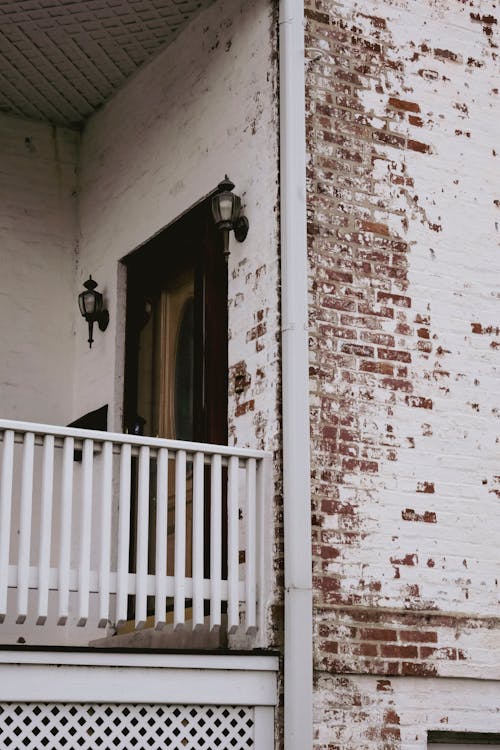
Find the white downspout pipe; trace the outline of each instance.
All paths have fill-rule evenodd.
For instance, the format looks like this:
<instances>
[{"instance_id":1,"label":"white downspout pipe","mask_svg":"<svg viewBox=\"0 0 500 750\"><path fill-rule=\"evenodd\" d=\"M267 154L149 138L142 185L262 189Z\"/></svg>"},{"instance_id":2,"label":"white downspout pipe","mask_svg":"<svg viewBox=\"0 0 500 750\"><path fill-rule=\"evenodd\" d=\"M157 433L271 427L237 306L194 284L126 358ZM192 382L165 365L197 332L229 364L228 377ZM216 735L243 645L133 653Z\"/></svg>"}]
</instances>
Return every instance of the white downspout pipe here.
<instances>
[{"instance_id":1,"label":"white downspout pipe","mask_svg":"<svg viewBox=\"0 0 500 750\"><path fill-rule=\"evenodd\" d=\"M304 0L280 0L280 149L281 171L281 278L282 300L282 374L284 513L285 596L284 672L284 728L285 750L309 750L312 746L312 591L310 453L309 415L308 342L306 191L305 91L304 68Z\"/></svg>"}]
</instances>

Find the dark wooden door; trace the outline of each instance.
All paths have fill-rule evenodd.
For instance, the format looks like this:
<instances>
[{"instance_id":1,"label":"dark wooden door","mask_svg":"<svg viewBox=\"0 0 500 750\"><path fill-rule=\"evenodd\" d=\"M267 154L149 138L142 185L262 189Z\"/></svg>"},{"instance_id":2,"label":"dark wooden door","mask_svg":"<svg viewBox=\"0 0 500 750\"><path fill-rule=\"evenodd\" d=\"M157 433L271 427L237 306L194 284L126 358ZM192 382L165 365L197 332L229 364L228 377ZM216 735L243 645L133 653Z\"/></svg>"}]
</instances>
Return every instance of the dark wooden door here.
<instances>
[{"instance_id":1,"label":"dark wooden door","mask_svg":"<svg viewBox=\"0 0 500 750\"><path fill-rule=\"evenodd\" d=\"M198 206L133 254L127 260L127 303L124 431L182 440L227 445L227 267L223 256L220 232L214 227L208 202ZM173 574L174 501L175 468L172 461L169 470L169 534L167 572ZM190 576L192 479L187 469L187 506L186 573ZM205 567L208 574L209 556L210 518L209 477L207 471L205 493ZM130 570L135 570L136 501L134 489L132 499ZM151 465L151 503L149 525L151 541L155 536L154 489L156 480L154 461ZM155 548L150 543L150 572L154 572ZM131 485L136 486L136 476Z\"/></svg>"},{"instance_id":2,"label":"dark wooden door","mask_svg":"<svg viewBox=\"0 0 500 750\"><path fill-rule=\"evenodd\" d=\"M127 307L124 427L129 432L139 431L148 435L227 445L227 268L223 257L220 234L214 226L207 203L203 203L127 258Z\"/></svg>"}]
</instances>

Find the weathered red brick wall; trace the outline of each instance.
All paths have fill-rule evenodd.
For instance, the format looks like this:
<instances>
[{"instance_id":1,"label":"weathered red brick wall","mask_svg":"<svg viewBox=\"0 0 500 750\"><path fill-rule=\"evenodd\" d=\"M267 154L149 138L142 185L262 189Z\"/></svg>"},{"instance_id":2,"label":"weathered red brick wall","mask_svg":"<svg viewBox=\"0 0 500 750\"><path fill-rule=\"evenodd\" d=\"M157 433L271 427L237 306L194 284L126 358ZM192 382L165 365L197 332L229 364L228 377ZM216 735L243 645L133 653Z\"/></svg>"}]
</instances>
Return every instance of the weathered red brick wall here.
<instances>
[{"instance_id":1,"label":"weathered red brick wall","mask_svg":"<svg viewBox=\"0 0 500 750\"><path fill-rule=\"evenodd\" d=\"M498 366L498 191L497 123L498 115L497 8L495 2L411 0L306 0L308 202L311 315L310 352L313 496L313 553L315 600L315 661L318 705L334 702L338 675L500 677L500 670L490 651L500 646L498 627L500 567L497 370ZM320 747L393 747L380 734L354 744L341 740L340 719L325 733L317 716ZM391 744L400 747L398 730L390 731Z\"/></svg>"}]
</instances>

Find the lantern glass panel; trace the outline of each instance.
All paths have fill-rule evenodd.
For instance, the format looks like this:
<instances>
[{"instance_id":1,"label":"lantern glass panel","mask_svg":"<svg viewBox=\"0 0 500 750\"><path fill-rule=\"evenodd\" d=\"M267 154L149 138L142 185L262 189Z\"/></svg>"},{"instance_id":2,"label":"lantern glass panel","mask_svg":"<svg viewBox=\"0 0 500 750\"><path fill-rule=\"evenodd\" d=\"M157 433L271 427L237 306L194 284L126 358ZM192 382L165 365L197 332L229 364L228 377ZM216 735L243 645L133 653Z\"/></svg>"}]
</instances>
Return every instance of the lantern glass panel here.
<instances>
[{"instance_id":1,"label":"lantern glass panel","mask_svg":"<svg viewBox=\"0 0 500 750\"><path fill-rule=\"evenodd\" d=\"M232 217L233 209L233 205L235 196L230 193L222 193L219 197L219 205L220 217L222 221L231 221Z\"/></svg>"},{"instance_id":2,"label":"lantern glass panel","mask_svg":"<svg viewBox=\"0 0 500 750\"><path fill-rule=\"evenodd\" d=\"M82 293L78 295L78 303L80 312L83 317L86 313L84 304L83 293Z\"/></svg>"},{"instance_id":3,"label":"lantern glass panel","mask_svg":"<svg viewBox=\"0 0 500 750\"><path fill-rule=\"evenodd\" d=\"M103 298L102 294L98 292L94 292L94 313L97 314L101 313L101 312L103 308Z\"/></svg>"},{"instance_id":4,"label":"lantern glass panel","mask_svg":"<svg viewBox=\"0 0 500 750\"><path fill-rule=\"evenodd\" d=\"M96 295L92 290L87 292L83 293L83 298L82 302L84 310L86 315L93 315L96 310Z\"/></svg>"},{"instance_id":5,"label":"lantern glass panel","mask_svg":"<svg viewBox=\"0 0 500 750\"><path fill-rule=\"evenodd\" d=\"M233 199L232 218L232 222L234 225L237 221L240 215L241 209L241 198L237 195L233 195Z\"/></svg>"},{"instance_id":6,"label":"lantern glass panel","mask_svg":"<svg viewBox=\"0 0 500 750\"><path fill-rule=\"evenodd\" d=\"M221 219L220 214L219 206L218 195L217 195L212 198L212 205L211 203L212 213L213 219L215 224L218 225Z\"/></svg>"}]
</instances>

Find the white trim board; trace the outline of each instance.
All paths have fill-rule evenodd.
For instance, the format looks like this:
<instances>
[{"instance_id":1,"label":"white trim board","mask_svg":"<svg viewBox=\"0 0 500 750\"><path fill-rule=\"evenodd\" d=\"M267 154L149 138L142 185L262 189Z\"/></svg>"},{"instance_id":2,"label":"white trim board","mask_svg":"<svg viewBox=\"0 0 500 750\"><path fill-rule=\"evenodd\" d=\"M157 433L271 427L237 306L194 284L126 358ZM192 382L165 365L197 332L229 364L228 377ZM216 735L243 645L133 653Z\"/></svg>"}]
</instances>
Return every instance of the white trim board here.
<instances>
[{"instance_id":1,"label":"white trim board","mask_svg":"<svg viewBox=\"0 0 500 750\"><path fill-rule=\"evenodd\" d=\"M279 667L278 656L257 654L215 654L211 653L197 654L189 653L121 652L116 652L101 650L86 651L14 650L0 650L0 664L46 664L96 666L162 667L167 668L194 669L214 669L277 672Z\"/></svg>"},{"instance_id":2,"label":"white trim board","mask_svg":"<svg viewBox=\"0 0 500 750\"><path fill-rule=\"evenodd\" d=\"M183 704L275 706L278 701L276 679L277 659L273 657L245 657L190 655L83 653L6 652L0 653L0 701L43 702L177 703Z\"/></svg>"}]
</instances>

